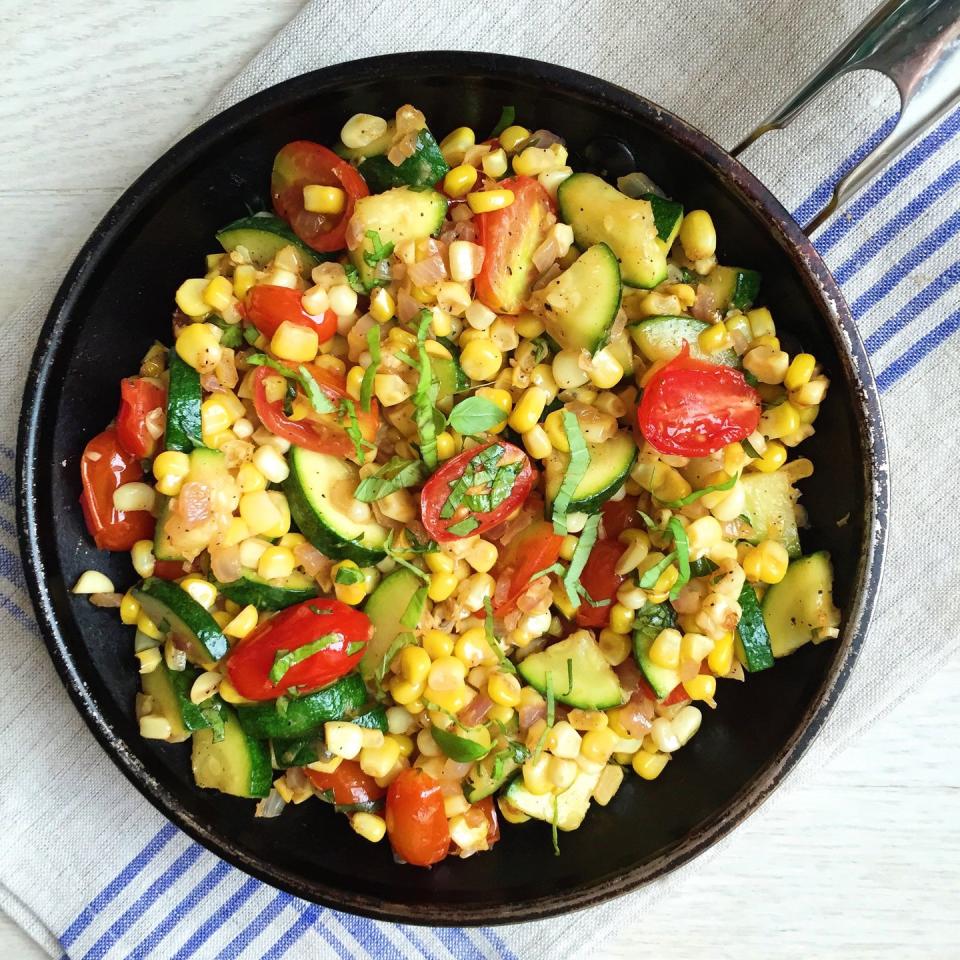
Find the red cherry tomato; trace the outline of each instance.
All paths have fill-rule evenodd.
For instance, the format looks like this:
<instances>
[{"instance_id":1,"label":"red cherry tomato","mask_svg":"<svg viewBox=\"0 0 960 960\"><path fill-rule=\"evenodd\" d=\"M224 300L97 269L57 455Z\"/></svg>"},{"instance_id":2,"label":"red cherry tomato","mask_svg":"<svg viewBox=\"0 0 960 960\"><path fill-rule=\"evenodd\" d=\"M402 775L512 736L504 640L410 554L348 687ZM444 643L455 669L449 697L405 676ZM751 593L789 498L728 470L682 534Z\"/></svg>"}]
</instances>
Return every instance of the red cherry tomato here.
<instances>
[{"instance_id":1,"label":"red cherry tomato","mask_svg":"<svg viewBox=\"0 0 960 960\"><path fill-rule=\"evenodd\" d=\"M536 474L525 452L509 442L497 440L466 451L448 460L426 483L421 494L422 522L431 537L438 541L451 541L466 536L480 535L502 521L524 503L535 482ZM509 463L522 462L522 466L505 498L491 510L481 511L473 509L466 503L462 503L452 516L446 518L441 516L447 501L460 478L472 467L477 468L476 457L495 444L503 450L500 458L492 468L493 472ZM460 533L451 532L449 528L471 516L479 525L466 532ZM489 490L490 484L486 482L485 487Z\"/></svg>"},{"instance_id":2,"label":"red cherry tomato","mask_svg":"<svg viewBox=\"0 0 960 960\"><path fill-rule=\"evenodd\" d=\"M370 193L363 178L351 164L325 147L313 142L301 140L289 143L280 150L275 159L271 179L271 190L274 207L278 215L287 220L298 237L320 253L344 249L346 228L353 213L356 200ZM337 214L318 214L305 211L303 201L303 188L308 185L336 186L344 190L347 196L344 210Z\"/></svg>"},{"instance_id":3,"label":"red cherry tomato","mask_svg":"<svg viewBox=\"0 0 960 960\"><path fill-rule=\"evenodd\" d=\"M304 768L304 773L318 790L332 790L335 804L342 805L365 803L382 798L386 792L385 788L379 786L373 778L362 771L357 761L343 760L332 773L327 773L315 770L308 767Z\"/></svg>"},{"instance_id":4,"label":"red cherry tomato","mask_svg":"<svg viewBox=\"0 0 960 960\"><path fill-rule=\"evenodd\" d=\"M606 501L602 507L604 536L608 539L617 539L624 530L632 528L644 528L638 512L638 498L627 495L616 501L610 500Z\"/></svg>"},{"instance_id":5,"label":"red cherry tomato","mask_svg":"<svg viewBox=\"0 0 960 960\"><path fill-rule=\"evenodd\" d=\"M490 849L500 838L500 832L498 818L495 805L492 796L488 796L474 804L482 812L488 823L487 844Z\"/></svg>"},{"instance_id":6,"label":"red cherry tomato","mask_svg":"<svg viewBox=\"0 0 960 960\"><path fill-rule=\"evenodd\" d=\"M747 383L741 371L689 358L689 346L684 342L680 354L655 373L644 389L638 412L638 423L642 434L660 453L701 458L747 437L756 429L761 413L761 399L759 393Z\"/></svg>"},{"instance_id":7,"label":"red cherry tomato","mask_svg":"<svg viewBox=\"0 0 960 960\"><path fill-rule=\"evenodd\" d=\"M113 504L113 494L122 484L142 480L143 472L137 457L129 453L120 445L116 428L110 427L95 437L87 444L81 459L80 468L83 492L80 499L87 527L98 548L111 551L129 551L138 540L153 538L154 517L147 511L118 511Z\"/></svg>"},{"instance_id":8,"label":"red cherry tomato","mask_svg":"<svg viewBox=\"0 0 960 960\"><path fill-rule=\"evenodd\" d=\"M316 330L321 344L332 338L337 333L337 316L332 310L328 310L321 316L311 316L304 311L301 304L301 291L275 285L261 284L251 288L246 299L246 316L264 336L271 338L283 321L287 321Z\"/></svg>"},{"instance_id":9,"label":"red cherry tomato","mask_svg":"<svg viewBox=\"0 0 960 960\"><path fill-rule=\"evenodd\" d=\"M495 571L496 583L493 601L494 614L499 617L504 616L514 608L517 600L528 586L533 574L550 566L558 560L564 536L555 533L552 523L539 520L515 536L501 553Z\"/></svg>"},{"instance_id":10,"label":"red cherry tomato","mask_svg":"<svg viewBox=\"0 0 960 960\"><path fill-rule=\"evenodd\" d=\"M118 441L125 451L140 459L152 457L158 444L158 438L153 437L148 430L146 424L146 416L156 409L164 410L166 403L166 389L149 378L132 377L121 380L121 404L116 420L116 428Z\"/></svg>"},{"instance_id":11,"label":"red cherry tomato","mask_svg":"<svg viewBox=\"0 0 960 960\"><path fill-rule=\"evenodd\" d=\"M185 565L183 560L173 560L167 561L161 560L157 560L155 564L153 576L161 579L170 580L177 580L186 575Z\"/></svg>"},{"instance_id":12,"label":"red cherry tomato","mask_svg":"<svg viewBox=\"0 0 960 960\"><path fill-rule=\"evenodd\" d=\"M385 818L388 836L394 852L410 865L429 866L447 857L450 845L450 836L440 784L430 776L417 769L409 768L402 771L390 784L387 794Z\"/></svg>"},{"instance_id":13,"label":"red cherry tomato","mask_svg":"<svg viewBox=\"0 0 960 960\"><path fill-rule=\"evenodd\" d=\"M614 572L614 566L626 547L617 540L608 538L597 542L592 549L579 581L594 601L611 601L601 606L593 606L584 597L575 615L575 620L578 625L583 627L604 628L609 622L611 606L615 601L615 594L626 578Z\"/></svg>"},{"instance_id":14,"label":"red cherry tomato","mask_svg":"<svg viewBox=\"0 0 960 960\"><path fill-rule=\"evenodd\" d=\"M337 409L331 414L314 414L303 420L292 420L285 414L283 400L269 401L266 396L265 381L274 371L265 366L259 367L254 376L254 403L258 417L267 429L293 444L307 449L352 459L356 458L356 446L344 428L350 423L349 414L341 411L341 401L348 399L344 377L314 364L305 364L321 390L333 403ZM378 403L373 399L370 412L364 412L358 403L354 404L359 430L363 439L371 443L375 441L379 424Z\"/></svg>"},{"instance_id":15,"label":"red cherry tomato","mask_svg":"<svg viewBox=\"0 0 960 960\"><path fill-rule=\"evenodd\" d=\"M339 601L330 599L313 599L287 608L263 623L240 641L229 654L226 665L230 680L241 696L251 700L274 700L294 686L300 691L317 689L345 675L355 668L362 657L373 630L370 620L362 613ZM289 652L331 635L335 637L332 642L292 666L274 683L269 676L279 650Z\"/></svg>"},{"instance_id":16,"label":"red cherry tomato","mask_svg":"<svg viewBox=\"0 0 960 960\"><path fill-rule=\"evenodd\" d=\"M489 308L500 314L516 314L520 312L536 278L532 257L537 248L543 241L549 228L547 219L553 208L550 196L538 181L530 177L518 176L498 182L498 188L511 190L514 195L513 203L502 209L476 215L478 243L485 249L481 271L475 280L476 296Z\"/></svg>"}]
</instances>

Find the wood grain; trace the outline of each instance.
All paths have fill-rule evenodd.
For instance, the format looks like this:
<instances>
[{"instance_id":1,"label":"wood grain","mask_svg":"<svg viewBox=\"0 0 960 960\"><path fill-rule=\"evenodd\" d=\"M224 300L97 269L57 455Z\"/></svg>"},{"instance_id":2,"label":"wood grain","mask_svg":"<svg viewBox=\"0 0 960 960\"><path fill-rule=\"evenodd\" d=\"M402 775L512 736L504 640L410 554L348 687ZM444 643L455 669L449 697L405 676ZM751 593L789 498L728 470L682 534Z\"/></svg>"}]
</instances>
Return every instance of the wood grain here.
<instances>
[{"instance_id":1,"label":"wood grain","mask_svg":"<svg viewBox=\"0 0 960 960\"><path fill-rule=\"evenodd\" d=\"M711 958L944 958L960 956L955 896L960 884L960 746L954 733L960 723L960 667L950 667L833 761L813 782L796 785L744 825L722 852L707 859L682 894L639 917L628 917L592 955L598 960L668 955L675 960ZM0 287L0 318L30 296L39 277L57 273L123 188L170 144L196 113L299 8L299 0L240 6L233 0L122 3L118 0L78 0L65 15L51 17L49 6L6 3L0 3L4 56L0 62L0 215L5 282ZM0 918L0 956L27 960L44 955L5 918Z\"/></svg>"}]
</instances>

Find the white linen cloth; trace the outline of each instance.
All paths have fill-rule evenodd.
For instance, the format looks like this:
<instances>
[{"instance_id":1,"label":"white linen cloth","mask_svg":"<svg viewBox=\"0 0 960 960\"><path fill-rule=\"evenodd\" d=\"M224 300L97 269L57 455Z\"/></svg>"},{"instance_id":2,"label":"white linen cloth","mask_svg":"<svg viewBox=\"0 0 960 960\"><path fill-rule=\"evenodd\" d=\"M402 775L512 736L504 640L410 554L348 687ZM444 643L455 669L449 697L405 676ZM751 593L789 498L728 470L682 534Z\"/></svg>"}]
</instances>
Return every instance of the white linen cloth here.
<instances>
[{"instance_id":1,"label":"white linen cloth","mask_svg":"<svg viewBox=\"0 0 960 960\"><path fill-rule=\"evenodd\" d=\"M24 308L5 321L0 427L0 674L8 679L0 706L0 742L7 761L0 768L0 821L6 827L0 876L0 904L56 958L263 957L576 957L589 936L593 945L624 916L640 916L653 899L682 884L696 862L620 901L545 923L473 930L432 930L377 923L309 905L251 879L197 845L155 812L105 757L62 690L33 622L15 539L13 455L21 390L35 330L56 289L54 279ZM954 611L960 578L954 556L960 525L952 501L956 483L952 457L942 455L960 418L957 233L960 229L960 111L955 112L897 161L819 235L818 242L860 323L882 391L894 487L885 583L868 641L846 691L816 743L781 791L824 761L958 650ZM640 6L619 0L561 0L553 5L475 4L466 17L460 0L355 0L348 4L317 0L307 6L220 95L198 121L277 81L337 61L406 49L439 49L467 46L542 59L596 74L660 102L729 146L743 135L849 32L872 7L869 2L773 4L756 0L651 0ZM888 83L863 76L839 82L792 130L765 139L746 159L803 223L827 198L830 184L877 140L897 108Z\"/></svg>"}]
</instances>

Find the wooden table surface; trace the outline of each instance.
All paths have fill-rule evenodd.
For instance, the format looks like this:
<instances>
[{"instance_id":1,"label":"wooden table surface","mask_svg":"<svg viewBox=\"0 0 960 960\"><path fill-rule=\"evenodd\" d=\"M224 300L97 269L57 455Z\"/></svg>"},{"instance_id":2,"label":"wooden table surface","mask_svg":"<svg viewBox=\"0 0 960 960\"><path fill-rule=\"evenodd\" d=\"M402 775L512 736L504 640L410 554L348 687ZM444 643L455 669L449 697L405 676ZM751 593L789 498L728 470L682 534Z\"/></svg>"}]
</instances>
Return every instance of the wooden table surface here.
<instances>
[{"instance_id":1,"label":"wooden table surface","mask_svg":"<svg viewBox=\"0 0 960 960\"><path fill-rule=\"evenodd\" d=\"M681 894L642 917L627 917L593 953L595 960L655 956L683 958L960 957L960 915L955 900L960 888L960 746L956 733L960 720L960 667L954 664L833 761L813 782L794 786L773 810L762 810L737 831L734 842L706 863ZM73 3L54 14L49 5L0 0L0 32L5 48L0 67L0 215L4 281L0 286L0 318L28 298L40 273L60 267L126 185L171 143L186 123L300 7L298 0L239 5L232 0L170 0L129 4L118 0ZM26 960L43 955L9 920L0 917L0 957Z\"/></svg>"}]
</instances>

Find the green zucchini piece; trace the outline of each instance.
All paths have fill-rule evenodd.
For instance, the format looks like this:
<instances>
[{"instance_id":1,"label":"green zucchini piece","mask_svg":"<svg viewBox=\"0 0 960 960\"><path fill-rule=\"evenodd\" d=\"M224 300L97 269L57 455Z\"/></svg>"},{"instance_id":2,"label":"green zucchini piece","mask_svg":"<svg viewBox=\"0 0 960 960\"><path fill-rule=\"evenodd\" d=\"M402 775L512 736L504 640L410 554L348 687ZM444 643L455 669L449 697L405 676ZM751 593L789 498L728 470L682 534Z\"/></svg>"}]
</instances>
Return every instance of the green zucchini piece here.
<instances>
[{"instance_id":1,"label":"green zucchini piece","mask_svg":"<svg viewBox=\"0 0 960 960\"><path fill-rule=\"evenodd\" d=\"M319 254L302 241L284 220L271 214L246 217L230 223L217 232L216 238L226 252L231 252L241 245L247 250L254 265L259 269L264 269L282 248L289 245L295 248L303 265L302 273L307 274L323 260L330 258Z\"/></svg>"},{"instance_id":2,"label":"green zucchini piece","mask_svg":"<svg viewBox=\"0 0 960 960\"><path fill-rule=\"evenodd\" d=\"M367 600L363 611L373 624L373 634L359 666L360 673L368 684L375 685L382 674L385 658L391 654L400 635L413 630L423 611L426 601L426 586L423 580L406 568L399 568L383 579Z\"/></svg>"},{"instance_id":3,"label":"green zucchini piece","mask_svg":"<svg viewBox=\"0 0 960 960\"><path fill-rule=\"evenodd\" d=\"M316 581L302 573L295 572L284 578L276 580L264 580L252 569L244 568L239 579L229 583L214 581L219 591L228 599L242 606L253 605L259 610L281 610L292 605L317 597L319 590Z\"/></svg>"},{"instance_id":4,"label":"green zucchini piece","mask_svg":"<svg viewBox=\"0 0 960 960\"><path fill-rule=\"evenodd\" d=\"M767 539L778 541L785 547L791 559L799 558L801 552L795 507L798 491L793 487L787 474L781 471L771 473L751 472L744 475L741 480L745 497L744 516L748 518L753 532L750 542L757 543Z\"/></svg>"},{"instance_id":5,"label":"green zucchini piece","mask_svg":"<svg viewBox=\"0 0 960 960\"><path fill-rule=\"evenodd\" d=\"M617 492L626 480L637 456L637 446L632 436L627 431L622 431L599 443L587 443L590 459L589 467L573 493L567 512L594 513L612 496ZM547 505L550 509L562 483L570 460L570 454L555 450L545 461Z\"/></svg>"},{"instance_id":6,"label":"green zucchini piece","mask_svg":"<svg viewBox=\"0 0 960 960\"><path fill-rule=\"evenodd\" d=\"M548 674L556 701L587 710L603 710L620 705L625 698L616 674L601 652L599 647L587 631L579 631L569 637L525 658L518 666L519 673L529 684L542 693L546 694Z\"/></svg>"},{"instance_id":7,"label":"green zucchini piece","mask_svg":"<svg viewBox=\"0 0 960 960\"><path fill-rule=\"evenodd\" d=\"M165 437L165 449L189 453L194 447L203 447L200 415L201 391L199 374L179 357L175 349L171 349L169 356L169 377Z\"/></svg>"},{"instance_id":8,"label":"green zucchini piece","mask_svg":"<svg viewBox=\"0 0 960 960\"><path fill-rule=\"evenodd\" d=\"M438 389L436 406L447 413L456 401L457 394L469 390L470 382L463 371L459 361L459 356L455 347L450 350L453 355L450 359L444 358L431 357L431 371L438 384ZM444 344L449 350L450 345Z\"/></svg>"},{"instance_id":9,"label":"green zucchini piece","mask_svg":"<svg viewBox=\"0 0 960 960\"><path fill-rule=\"evenodd\" d=\"M756 593L751 584L745 583L739 597L742 615L735 634L735 647L737 658L748 672L757 672L774 666L774 659L767 630Z\"/></svg>"},{"instance_id":10,"label":"green zucchini piece","mask_svg":"<svg viewBox=\"0 0 960 960\"><path fill-rule=\"evenodd\" d=\"M562 347L575 350L584 349L593 354L605 346L620 307L622 287L618 262L611 248L605 243L596 243L584 251L571 266L544 287L530 297L530 308L543 320L547 333Z\"/></svg>"},{"instance_id":11,"label":"green zucchini piece","mask_svg":"<svg viewBox=\"0 0 960 960\"><path fill-rule=\"evenodd\" d=\"M297 697L287 698L285 707L278 710L278 703L274 700L238 705L237 712L241 726L248 735L257 739L281 739L304 738L316 734L326 722L347 719L349 714L356 713L366 704L368 696L363 681L358 673L351 673L316 691Z\"/></svg>"},{"instance_id":12,"label":"green zucchini piece","mask_svg":"<svg viewBox=\"0 0 960 960\"><path fill-rule=\"evenodd\" d=\"M576 173L565 180L558 189L557 200L561 219L572 227L577 246L582 249L603 242L610 246L619 261L623 282L631 287L653 288L667 277L666 253L658 234L653 211L649 201L629 198L594 174Z\"/></svg>"},{"instance_id":13,"label":"green zucchini piece","mask_svg":"<svg viewBox=\"0 0 960 960\"><path fill-rule=\"evenodd\" d=\"M659 700L667 697L681 681L679 671L655 665L649 658L649 648L662 630L676 627L676 618L672 606L666 602L658 604L648 602L636 612L633 631L633 647L635 661Z\"/></svg>"},{"instance_id":14,"label":"green zucchini piece","mask_svg":"<svg viewBox=\"0 0 960 960\"><path fill-rule=\"evenodd\" d=\"M166 561L184 561L183 556L175 549L166 533L166 523L170 513L170 498L157 494L157 500L159 505L156 522L154 540L154 554L157 560Z\"/></svg>"},{"instance_id":15,"label":"green zucchini piece","mask_svg":"<svg viewBox=\"0 0 960 960\"><path fill-rule=\"evenodd\" d=\"M652 193L646 193L640 197L650 203L654 219L658 239L665 252L669 252L678 234L683 218L683 206L678 202L664 198Z\"/></svg>"},{"instance_id":16,"label":"green zucchini piece","mask_svg":"<svg viewBox=\"0 0 960 960\"><path fill-rule=\"evenodd\" d=\"M722 313L733 308L747 310L758 296L761 279L760 272L738 267L716 266L700 281L700 285L705 286L713 291L715 307Z\"/></svg>"},{"instance_id":17,"label":"green zucchini piece","mask_svg":"<svg viewBox=\"0 0 960 960\"><path fill-rule=\"evenodd\" d=\"M790 564L782 581L769 587L764 596L762 607L763 619L769 634L772 653L776 659L788 655L814 638L814 632L819 629L839 626L841 618L840 611L835 607L832 596L833 574L829 553L823 551L795 560Z\"/></svg>"},{"instance_id":18,"label":"green zucchini piece","mask_svg":"<svg viewBox=\"0 0 960 960\"><path fill-rule=\"evenodd\" d=\"M501 759L499 776L494 776L495 755L498 751L493 751L476 763L464 782L464 794L469 803L475 803L493 794L521 768L514 758L508 756Z\"/></svg>"},{"instance_id":19,"label":"green zucchini piece","mask_svg":"<svg viewBox=\"0 0 960 960\"><path fill-rule=\"evenodd\" d=\"M239 722L236 713L225 704L220 708L224 723L222 740L217 741L212 729L199 730L193 736L192 767L196 784L202 788L216 789L223 793L239 797L266 797L270 792L273 776L269 753L265 745L247 734Z\"/></svg>"},{"instance_id":20,"label":"green zucchini piece","mask_svg":"<svg viewBox=\"0 0 960 960\"><path fill-rule=\"evenodd\" d=\"M152 698L153 703L151 713L165 718L171 726L171 732L166 741L173 743L182 742L190 737L191 731L206 725L200 716L201 726L187 726L180 690L174 683L175 672L168 669L165 663L161 660L154 670L141 676L141 685L144 694ZM199 709L190 702L188 694L187 703L197 713L189 712L189 719L194 722L199 716ZM198 674L197 670L189 672L191 686L193 680Z\"/></svg>"},{"instance_id":21,"label":"green zucchini piece","mask_svg":"<svg viewBox=\"0 0 960 960\"><path fill-rule=\"evenodd\" d=\"M273 756L279 768L302 766L315 762L322 757L324 744L322 734L296 738L275 738L271 740ZM384 708L377 703L365 708L359 713L342 718L363 727L380 730L385 733L389 730Z\"/></svg>"},{"instance_id":22,"label":"green zucchini piece","mask_svg":"<svg viewBox=\"0 0 960 960\"><path fill-rule=\"evenodd\" d=\"M670 359L679 353L685 340L688 344L690 356L713 364L739 368L741 363L736 351L730 348L712 353L705 352L700 348L698 337L710 324L692 317L680 316L655 316L629 325L628 330L632 339L645 358L651 362Z\"/></svg>"},{"instance_id":23,"label":"green zucchini piece","mask_svg":"<svg viewBox=\"0 0 960 960\"><path fill-rule=\"evenodd\" d=\"M567 832L577 829L583 821L589 808L593 793L599 781L603 767L594 772L580 771L569 788L559 794L533 794L525 787L522 776L516 777L507 788L504 796L514 807L532 818L551 823L555 821L558 829Z\"/></svg>"},{"instance_id":24,"label":"green zucchini piece","mask_svg":"<svg viewBox=\"0 0 960 960\"><path fill-rule=\"evenodd\" d=\"M242 323L230 324L217 314L212 314L207 317L207 322L212 323L221 330L220 346L235 349L245 345Z\"/></svg>"},{"instance_id":25,"label":"green zucchini piece","mask_svg":"<svg viewBox=\"0 0 960 960\"><path fill-rule=\"evenodd\" d=\"M335 560L351 559L360 566L369 566L384 558L388 530L373 520L357 523L335 506L329 496L329 492L334 485L352 483L354 490L360 480L357 465L342 458L293 446L289 455L290 473L283 485L293 519L301 533L322 553Z\"/></svg>"},{"instance_id":26,"label":"green zucchini piece","mask_svg":"<svg viewBox=\"0 0 960 960\"><path fill-rule=\"evenodd\" d=\"M133 596L140 602L143 612L164 632L171 632L187 644L187 656L190 661L201 666L214 663L224 656L228 648L227 640L213 617L183 589L175 583L157 578L147 578L132 589Z\"/></svg>"},{"instance_id":27,"label":"green zucchini piece","mask_svg":"<svg viewBox=\"0 0 960 960\"><path fill-rule=\"evenodd\" d=\"M373 193L379 193L391 188L400 186L419 187L431 187L441 180L450 169L443 156L435 139L427 128L418 131L413 154L396 166L390 162L385 152L377 155L370 155L360 163L358 169Z\"/></svg>"}]
</instances>

